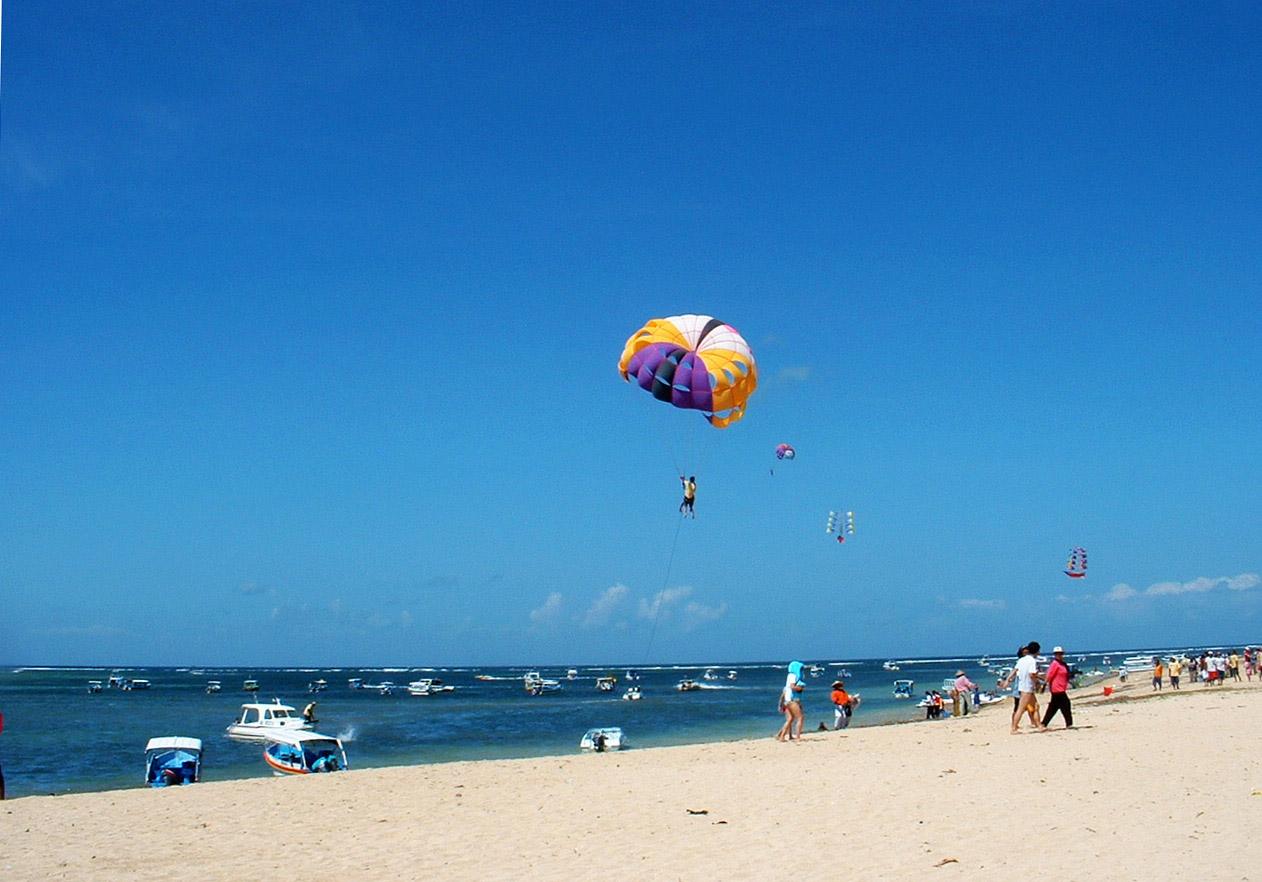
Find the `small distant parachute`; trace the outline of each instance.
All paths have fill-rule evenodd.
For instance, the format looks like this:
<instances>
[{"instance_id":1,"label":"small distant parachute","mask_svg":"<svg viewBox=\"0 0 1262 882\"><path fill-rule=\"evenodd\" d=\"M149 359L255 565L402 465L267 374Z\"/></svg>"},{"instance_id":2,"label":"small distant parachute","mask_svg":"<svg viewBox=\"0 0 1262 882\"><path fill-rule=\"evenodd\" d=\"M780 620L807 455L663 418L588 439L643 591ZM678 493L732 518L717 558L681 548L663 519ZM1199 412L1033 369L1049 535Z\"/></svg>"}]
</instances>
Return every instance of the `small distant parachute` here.
<instances>
[{"instance_id":1,"label":"small distant parachute","mask_svg":"<svg viewBox=\"0 0 1262 882\"><path fill-rule=\"evenodd\" d=\"M625 381L634 382L658 399L678 408L700 410L715 428L725 428L744 417L747 401L757 388L757 368L750 346L735 328L710 316L690 314L651 320L627 340L617 368Z\"/></svg>"},{"instance_id":2,"label":"small distant parachute","mask_svg":"<svg viewBox=\"0 0 1262 882\"><path fill-rule=\"evenodd\" d=\"M779 460L791 460L795 459L796 453L795 449L790 445L786 443L781 443L776 446L775 451L776 458Z\"/></svg>"},{"instance_id":3,"label":"small distant parachute","mask_svg":"<svg viewBox=\"0 0 1262 882\"><path fill-rule=\"evenodd\" d=\"M1076 547L1071 550L1064 572L1066 576L1076 579L1084 578L1087 570L1087 552L1085 548L1080 547Z\"/></svg>"},{"instance_id":4,"label":"small distant parachute","mask_svg":"<svg viewBox=\"0 0 1262 882\"><path fill-rule=\"evenodd\" d=\"M839 543L844 543L847 536L853 536L855 532L854 511L830 511L827 518L826 529L827 534L836 534L836 538Z\"/></svg>"}]
</instances>

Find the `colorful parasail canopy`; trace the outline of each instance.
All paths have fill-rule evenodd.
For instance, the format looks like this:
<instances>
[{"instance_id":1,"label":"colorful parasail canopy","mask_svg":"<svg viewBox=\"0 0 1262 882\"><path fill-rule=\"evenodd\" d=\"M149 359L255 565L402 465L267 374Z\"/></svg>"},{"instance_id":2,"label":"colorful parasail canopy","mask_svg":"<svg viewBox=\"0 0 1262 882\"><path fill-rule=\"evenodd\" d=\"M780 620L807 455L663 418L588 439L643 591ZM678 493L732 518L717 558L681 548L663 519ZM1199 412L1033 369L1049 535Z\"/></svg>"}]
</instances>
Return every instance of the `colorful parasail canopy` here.
<instances>
[{"instance_id":1,"label":"colorful parasail canopy","mask_svg":"<svg viewBox=\"0 0 1262 882\"><path fill-rule=\"evenodd\" d=\"M775 451L776 458L780 460L793 460L796 454L795 449L790 445L786 443L781 443L776 446Z\"/></svg>"},{"instance_id":2,"label":"colorful parasail canopy","mask_svg":"<svg viewBox=\"0 0 1262 882\"><path fill-rule=\"evenodd\" d=\"M671 403L675 407L701 411L715 428L724 428L744 417L747 400L757 388L757 369L751 348L735 328L709 316L683 315L651 320L628 339L617 367L624 380L635 382L659 400Z\"/></svg>"},{"instance_id":3,"label":"colorful parasail canopy","mask_svg":"<svg viewBox=\"0 0 1262 882\"><path fill-rule=\"evenodd\" d=\"M1085 577L1087 569L1087 552L1085 548L1080 547L1076 547L1071 550L1064 573L1069 577L1077 579Z\"/></svg>"}]
</instances>

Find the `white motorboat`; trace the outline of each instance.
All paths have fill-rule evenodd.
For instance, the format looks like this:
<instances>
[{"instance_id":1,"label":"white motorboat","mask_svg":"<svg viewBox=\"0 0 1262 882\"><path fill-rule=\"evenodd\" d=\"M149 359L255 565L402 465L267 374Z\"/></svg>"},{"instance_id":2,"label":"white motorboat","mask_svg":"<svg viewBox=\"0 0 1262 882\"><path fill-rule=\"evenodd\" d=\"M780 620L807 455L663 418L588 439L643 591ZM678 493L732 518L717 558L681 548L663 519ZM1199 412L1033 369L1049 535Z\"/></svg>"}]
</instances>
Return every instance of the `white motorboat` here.
<instances>
[{"instance_id":1,"label":"white motorboat","mask_svg":"<svg viewBox=\"0 0 1262 882\"><path fill-rule=\"evenodd\" d=\"M364 688L363 680L360 678L348 678L347 683L349 688L353 690L358 690Z\"/></svg>"},{"instance_id":2,"label":"white motorboat","mask_svg":"<svg viewBox=\"0 0 1262 882\"><path fill-rule=\"evenodd\" d=\"M716 681L720 678L714 668L707 668L704 673L702 679L708 681Z\"/></svg>"},{"instance_id":3,"label":"white motorboat","mask_svg":"<svg viewBox=\"0 0 1262 882\"><path fill-rule=\"evenodd\" d=\"M632 682L639 680L639 675L634 671L629 669L626 671L625 680Z\"/></svg>"},{"instance_id":4,"label":"white motorboat","mask_svg":"<svg viewBox=\"0 0 1262 882\"><path fill-rule=\"evenodd\" d=\"M899 671L900 667L895 662L891 660L886 660L882 665L883 670L888 671Z\"/></svg>"},{"instance_id":5,"label":"white motorboat","mask_svg":"<svg viewBox=\"0 0 1262 882\"><path fill-rule=\"evenodd\" d=\"M538 671L531 671L523 676L523 684L526 692L533 696L558 692L562 689L559 681L542 677Z\"/></svg>"},{"instance_id":6,"label":"white motorboat","mask_svg":"<svg viewBox=\"0 0 1262 882\"><path fill-rule=\"evenodd\" d=\"M569 680L573 680L577 678L578 674L577 669L571 668L567 670L566 678Z\"/></svg>"},{"instance_id":7,"label":"white motorboat","mask_svg":"<svg viewBox=\"0 0 1262 882\"><path fill-rule=\"evenodd\" d=\"M278 698L273 704L253 703L242 704L238 718L228 726L226 732L230 737L249 740L264 740L271 733L279 731L311 730L312 724L301 717L292 706L282 705Z\"/></svg>"},{"instance_id":8,"label":"white motorboat","mask_svg":"<svg viewBox=\"0 0 1262 882\"><path fill-rule=\"evenodd\" d=\"M988 656L984 656L978 660L978 665L984 668L988 668L990 665L990 661Z\"/></svg>"},{"instance_id":9,"label":"white motorboat","mask_svg":"<svg viewBox=\"0 0 1262 882\"><path fill-rule=\"evenodd\" d=\"M205 690L206 694L215 694L221 692L222 688L221 681L215 680L207 681Z\"/></svg>"},{"instance_id":10,"label":"white motorboat","mask_svg":"<svg viewBox=\"0 0 1262 882\"><path fill-rule=\"evenodd\" d=\"M596 689L601 692L609 693L615 690L617 683L617 678L612 676L603 676L596 679Z\"/></svg>"},{"instance_id":11,"label":"white motorboat","mask_svg":"<svg viewBox=\"0 0 1262 882\"><path fill-rule=\"evenodd\" d=\"M324 692L327 688L328 684L326 679L318 679L308 683L308 692L311 694L318 694Z\"/></svg>"},{"instance_id":12,"label":"white motorboat","mask_svg":"<svg viewBox=\"0 0 1262 882\"><path fill-rule=\"evenodd\" d=\"M90 694L102 693L104 688L102 681L98 680L90 680L88 683L87 692Z\"/></svg>"},{"instance_id":13,"label":"white motorboat","mask_svg":"<svg viewBox=\"0 0 1262 882\"><path fill-rule=\"evenodd\" d=\"M258 681L254 679L247 679L243 681L243 691L253 693L257 693L260 687Z\"/></svg>"},{"instance_id":14,"label":"white motorboat","mask_svg":"<svg viewBox=\"0 0 1262 882\"><path fill-rule=\"evenodd\" d=\"M335 772L346 770L349 766L343 743L339 738L310 731L279 730L268 733L266 737L267 744L262 757L276 776Z\"/></svg>"},{"instance_id":15,"label":"white motorboat","mask_svg":"<svg viewBox=\"0 0 1262 882\"><path fill-rule=\"evenodd\" d=\"M585 733L580 742L580 749L585 751L602 752L622 749L627 744L620 727L607 727L605 728L594 728Z\"/></svg>"},{"instance_id":16,"label":"white motorboat","mask_svg":"<svg viewBox=\"0 0 1262 882\"><path fill-rule=\"evenodd\" d=\"M819 677L825 672L825 668L822 666L817 664L813 664L808 666L807 670L811 677Z\"/></svg>"},{"instance_id":17,"label":"white motorboat","mask_svg":"<svg viewBox=\"0 0 1262 882\"><path fill-rule=\"evenodd\" d=\"M1140 656L1130 656L1122 661L1122 666L1129 674L1140 673L1154 669L1155 656L1150 655Z\"/></svg>"},{"instance_id":18,"label":"white motorboat","mask_svg":"<svg viewBox=\"0 0 1262 882\"><path fill-rule=\"evenodd\" d=\"M397 688L396 684L392 681L383 681L377 684L366 684L363 688L376 691L381 695L386 696L393 695Z\"/></svg>"},{"instance_id":19,"label":"white motorboat","mask_svg":"<svg viewBox=\"0 0 1262 882\"><path fill-rule=\"evenodd\" d=\"M627 701L637 701L642 699L641 691L639 686L632 686L625 691L622 697L622 700Z\"/></svg>"},{"instance_id":20,"label":"white motorboat","mask_svg":"<svg viewBox=\"0 0 1262 882\"><path fill-rule=\"evenodd\" d=\"M897 699L908 699L912 697L912 690L914 686L914 681L909 679L899 679L894 682L894 686L893 697Z\"/></svg>"},{"instance_id":21,"label":"white motorboat","mask_svg":"<svg viewBox=\"0 0 1262 882\"><path fill-rule=\"evenodd\" d=\"M113 689L123 689L125 685L128 681L127 678L115 673L110 675L108 678L107 683L108 688Z\"/></svg>"},{"instance_id":22,"label":"white motorboat","mask_svg":"<svg viewBox=\"0 0 1262 882\"><path fill-rule=\"evenodd\" d=\"M676 685L676 690L681 692L698 691L701 689L701 685L689 678L683 678Z\"/></svg>"},{"instance_id":23,"label":"white motorboat","mask_svg":"<svg viewBox=\"0 0 1262 882\"><path fill-rule=\"evenodd\" d=\"M123 691L140 691L149 690L152 684L148 679L134 678L126 681L122 687Z\"/></svg>"},{"instance_id":24,"label":"white motorboat","mask_svg":"<svg viewBox=\"0 0 1262 882\"><path fill-rule=\"evenodd\" d=\"M735 670L729 670L727 673L727 680L736 680L738 676L738 672Z\"/></svg>"},{"instance_id":25,"label":"white motorboat","mask_svg":"<svg viewBox=\"0 0 1262 882\"><path fill-rule=\"evenodd\" d=\"M171 736L151 738L145 748L146 784L151 787L162 787L192 784L199 782L203 749L201 739Z\"/></svg>"},{"instance_id":26,"label":"white motorboat","mask_svg":"<svg viewBox=\"0 0 1262 882\"><path fill-rule=\"evenodd\" d=\"M427 678L409 682L407 689L409 695L416 697L427 697L444 694L449 694L455 691L455 686L444 684L441 679Z\"/></svg>"}]
</instances>

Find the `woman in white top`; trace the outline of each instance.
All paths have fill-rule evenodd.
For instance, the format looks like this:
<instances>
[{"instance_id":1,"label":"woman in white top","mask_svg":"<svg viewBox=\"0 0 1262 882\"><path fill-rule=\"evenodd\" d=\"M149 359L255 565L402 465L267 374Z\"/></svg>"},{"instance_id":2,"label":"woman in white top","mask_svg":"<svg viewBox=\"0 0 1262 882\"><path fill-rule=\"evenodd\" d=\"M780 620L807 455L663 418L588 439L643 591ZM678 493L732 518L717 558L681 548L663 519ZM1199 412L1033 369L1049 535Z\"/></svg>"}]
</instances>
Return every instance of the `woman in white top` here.
<instances>
[{"instance_id":1,"label":"woman in white top","mask_svg":"<svg viewBox=\"0 0 1262 882\"><path fill-rule=\"evenodd\" d=\"M1011 734L1018 734L1022 715L1030 712L1039 732L1047 729L1037 717L1037 700L1035 696L1035 690L1042 675L1038 672L1037 659L1041 647L1038 642L1032 641L1026 648L1026 653L1018 660L1011 676L1017 678L1017 688L1019 693L1018 704L1011 721Z\"/></svg>"},{"instance_id":2,"label":"woman in white top","mask_svg":"<svg viewBox=\"0 0 1262 882\"><path fill-rule=\"evenodd\" d=\"M803 664L797 661L789 663L785 686L780 696L780 708L785 715L785 721L776 737L778 741L792 740L801 737L804 721L804 716L801 704L801 694L805 686ZM796 728L796 737L793 733Z\"/></svg>"}]
</instances>

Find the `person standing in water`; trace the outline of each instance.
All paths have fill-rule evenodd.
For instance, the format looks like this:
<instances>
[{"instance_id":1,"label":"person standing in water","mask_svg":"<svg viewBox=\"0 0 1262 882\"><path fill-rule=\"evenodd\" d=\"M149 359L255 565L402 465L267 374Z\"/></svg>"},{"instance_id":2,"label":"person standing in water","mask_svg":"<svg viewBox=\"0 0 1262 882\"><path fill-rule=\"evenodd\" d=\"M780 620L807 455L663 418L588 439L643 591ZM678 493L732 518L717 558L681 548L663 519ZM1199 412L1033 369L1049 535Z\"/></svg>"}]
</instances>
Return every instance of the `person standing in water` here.
<instances>
[{"instance_id":1,"label":"person standing in water","mask_svg":"<svg viewBox=\"0 0 1262 882\"><path fill-rule=\"evenodd\" d=\"M679 508L680 512L686 516L691 515L695 520L695 512L694 508L696 492L696 480L694 475L687 478L681 475L680 479L683 486L683 498Z\"/></svg>"}]
</instances>

